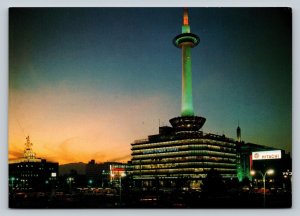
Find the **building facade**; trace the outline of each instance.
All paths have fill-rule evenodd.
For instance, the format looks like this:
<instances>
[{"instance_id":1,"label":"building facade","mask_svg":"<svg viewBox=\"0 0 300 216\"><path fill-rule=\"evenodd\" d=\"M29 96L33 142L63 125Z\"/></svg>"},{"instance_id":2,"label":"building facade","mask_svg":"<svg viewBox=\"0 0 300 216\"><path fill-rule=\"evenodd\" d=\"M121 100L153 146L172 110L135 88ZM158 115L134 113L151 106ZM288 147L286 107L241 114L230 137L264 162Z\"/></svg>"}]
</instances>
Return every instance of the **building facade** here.
<instances>
[{"instance_id":1,"label":"building facade","mask_svg":"<svg viewBox=\"0 0 300 216\"><path fill-rule=\"evenodd\" d=\"M159 127L160 134L150 136L146 139L142 140L138 140L132 143L132 170L133 180L139 182L143 186L155 186L159 180L160 186L175 186L180 180L185 179L188 187L195 188L200 188L203 180L206 176L209 170L213 169L219 172L225 178L231 178L236 177L236 144L234 140L223 136L212 134L205 134L200 131L176 131L173 127Z\"/></svg>"},{"instance_id":2,"label":"building facade","mask_svg":"<svg viewBox=\"0 0 300 216\"><path fill-rule=\"evenodd\" d=\"M51 162L47 162L47 161L43 159L39 162L25 162L13 163L9 164L9 181L10 189L16 191L50 191L56 184L57 179L58 175L58 163Z\"/></svg>"}]
</instances>

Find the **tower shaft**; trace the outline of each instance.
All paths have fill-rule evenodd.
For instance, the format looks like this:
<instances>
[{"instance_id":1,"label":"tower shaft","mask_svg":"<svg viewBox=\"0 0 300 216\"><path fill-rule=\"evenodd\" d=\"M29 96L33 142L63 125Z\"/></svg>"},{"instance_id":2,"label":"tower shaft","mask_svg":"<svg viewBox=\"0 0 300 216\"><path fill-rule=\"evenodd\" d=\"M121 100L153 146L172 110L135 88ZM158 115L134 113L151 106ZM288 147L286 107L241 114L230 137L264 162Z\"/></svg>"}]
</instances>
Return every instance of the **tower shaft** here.
<instances>
[{"instance_id":1,"label":"tower shaft","mask_svg":"<svg viewBox=\"0 0 300 216\"><path fill-rule=\"evenodd\" d=\"M199 37L196 35L190 32L190 28L188 16L188 10L185 8L184 10L182 26L182 32L181 34L176 36L173 40L174 45L181 49L182 49L182 99L181 112L181 116L185 117L186 116L194 116L193 102L192 93L192 81L191 58L191 48L197 46L200 41Z\"/></svg>"},{"instance_id":2,"label":"tower shaft","mask_svg":"<svg viewBox=\"0 0 300 216\"><path fill-rule=\"evenodd\" d=\"M184 116L193 116L194 114L193 104L192 91L192 79L191 60L191 48L188 42L187 44L182 44L182 96L181 115Z\"/></svg>"}]
</instances>

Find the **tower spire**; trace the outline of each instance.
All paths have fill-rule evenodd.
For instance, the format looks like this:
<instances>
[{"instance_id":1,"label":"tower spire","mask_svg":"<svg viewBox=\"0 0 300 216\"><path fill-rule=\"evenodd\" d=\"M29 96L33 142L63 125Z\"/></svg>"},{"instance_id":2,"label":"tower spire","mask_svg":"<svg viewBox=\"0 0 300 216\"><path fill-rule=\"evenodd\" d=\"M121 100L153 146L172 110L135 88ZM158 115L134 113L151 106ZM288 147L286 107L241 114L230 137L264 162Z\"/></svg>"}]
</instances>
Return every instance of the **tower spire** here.
<instances>
[{"instance_id":1,"label":"tower spire","mask_svg":"<svg viewBox=\"0 0 300 216\"><path fill-rule=\"evenodd\" d=\"M184 8L184 12L183 25L189 25L188 18L188 9L186 8Z\"/></svg>"},{"instance_id":2,"label":"tower spire","mask_svg":"<svg viewBox=\"0 0 300 216\"><path fill-rule=\"evenodd\" d=\"M182 29L182 33L190 33L189 19L188 16L188 9L186 8L184 8L183 21Z\"/></svg>"},{"instance_id":3,"label":"tower spire","mask_svg":"<svg viewBox=\"0 0 300 216\"><path fill-rule=\"evenodd\" d=\"M238 120L237 134L237 141L240 142L241 142L241 129L239 125L239 121Z\"/></svg>"},{"instance_id":4,"label":"tower spire","mask_svg":"<svg viewBox=\"0 0 300 216\"><path fill-rule=\"evenodd\" d=\"M28 136L27 135L26 140L24 154L24 158L29 159L27 160L31 159L35 159L35 154L32 149L32 145L33 145L30 141L30 137Z\"/></svg>"}]
</instances>

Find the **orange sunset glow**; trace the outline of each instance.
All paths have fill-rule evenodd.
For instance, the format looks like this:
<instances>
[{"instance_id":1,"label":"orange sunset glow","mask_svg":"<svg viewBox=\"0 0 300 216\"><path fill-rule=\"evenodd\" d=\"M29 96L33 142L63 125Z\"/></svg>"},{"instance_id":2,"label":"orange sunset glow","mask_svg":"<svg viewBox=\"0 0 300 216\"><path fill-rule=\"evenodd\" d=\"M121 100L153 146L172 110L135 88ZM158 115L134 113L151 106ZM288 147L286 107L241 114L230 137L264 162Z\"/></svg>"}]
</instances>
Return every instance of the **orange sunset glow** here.
<instances>
[{"instance_id":1,"label":"orange sunset glow","mask_svg":"<svg viewBox=\"0 0 300 216\"><path fill-rule=\"evenodd\" d=\"M83 92L71 93L66 89L50 89L47 91L38 92L31 94L13 91L10 93L9 132L9 158L12 159L22 156L25 142L25 136L29 135L33 144L33 149L36 153L37 157L45 158L52 161L57 161L61 164L73 162L88 162L91 158L100 161L126 161L130 159L130 143L134 141L137 137L144 137L148 133L156 133L150 125L157 123L157 120L150 119L144 114L145 110L153 114L157 113L161 108L160 104L165 100L163 96L152 96L148 98L133 98L129 96L122 97L117 100L106 98L100 94L95 94L85 95Z\"/></svg>"}]
</instances>

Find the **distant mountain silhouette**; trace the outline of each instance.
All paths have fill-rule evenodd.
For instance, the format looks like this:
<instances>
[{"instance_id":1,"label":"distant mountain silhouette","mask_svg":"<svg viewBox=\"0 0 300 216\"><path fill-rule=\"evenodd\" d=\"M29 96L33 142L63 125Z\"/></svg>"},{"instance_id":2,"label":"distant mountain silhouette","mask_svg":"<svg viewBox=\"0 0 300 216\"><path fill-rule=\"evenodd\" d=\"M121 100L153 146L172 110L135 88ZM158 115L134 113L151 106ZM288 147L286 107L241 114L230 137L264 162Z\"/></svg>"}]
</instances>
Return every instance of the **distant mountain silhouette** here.
<instances>
[{"instance_id":1,"label":"distant mountain silhouette","mask_svg":"<svg viewBox=\"0 0 300 216\"><path fill-rule=\"evenodd\" d=\"M71 163L67 164L59 165L59 175L71 174L70 173L71 170L76 170L78 174L85 174L85 171L86 163L80 162L76 163Z\"/></svg>"}]
</instances>

